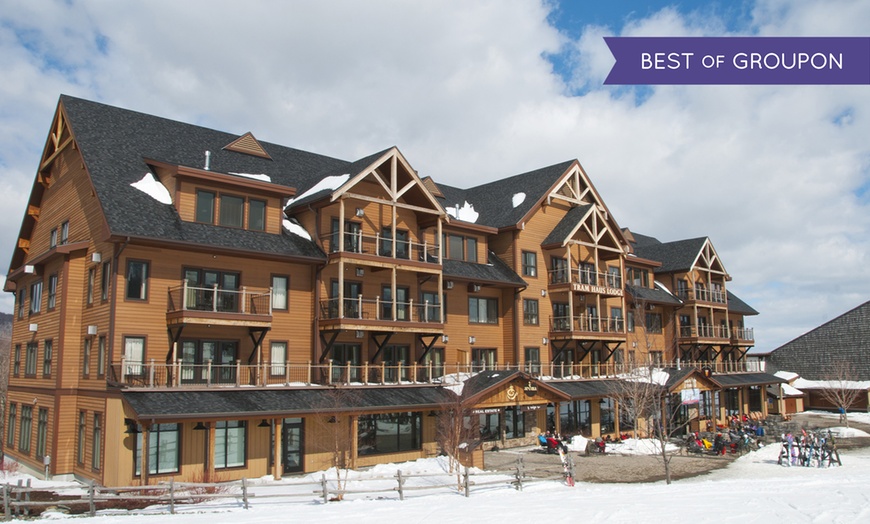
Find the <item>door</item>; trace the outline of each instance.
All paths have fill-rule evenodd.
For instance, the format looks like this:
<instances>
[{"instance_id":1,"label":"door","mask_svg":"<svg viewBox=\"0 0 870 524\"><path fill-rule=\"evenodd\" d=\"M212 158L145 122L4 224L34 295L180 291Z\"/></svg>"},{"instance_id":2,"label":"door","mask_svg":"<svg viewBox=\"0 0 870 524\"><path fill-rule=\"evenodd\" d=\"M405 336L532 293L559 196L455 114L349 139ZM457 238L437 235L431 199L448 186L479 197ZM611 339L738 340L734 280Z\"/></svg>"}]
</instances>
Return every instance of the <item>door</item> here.
<instances>
[{"instance_id":1,"label":"door","mask_svg":"<svg viewBox=\"0 0 870 524\"><path fill-rule=\"evenodd\" d=\"M303 445L304 429L304 418L287 418L283 420L282 431L282 461L284 473L292 473L304 471L304 449Z\"/></svg>"},{"instance_id":2,"label":"door","mask_svg":"<svg viewBox=\"0 0 870 524\"><path fill-rule=\"evenodd\" d=\"M237 342L231 341L184 340L182 344L182 360L181 381L187 383L209 383L209 363L211 363L211 383L234 383L236 374L235 362L237 351Z\"/></svg>"}]
</instances>

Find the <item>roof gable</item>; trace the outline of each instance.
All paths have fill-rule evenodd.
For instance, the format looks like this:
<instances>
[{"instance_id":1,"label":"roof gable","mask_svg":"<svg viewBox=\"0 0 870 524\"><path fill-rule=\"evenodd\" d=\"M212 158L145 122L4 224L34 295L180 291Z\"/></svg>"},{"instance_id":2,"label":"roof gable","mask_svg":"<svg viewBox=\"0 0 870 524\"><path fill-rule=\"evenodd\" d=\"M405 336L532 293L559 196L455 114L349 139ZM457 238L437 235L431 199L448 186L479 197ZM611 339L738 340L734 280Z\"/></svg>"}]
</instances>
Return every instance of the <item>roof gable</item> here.
<instances>
[{"instance_id":1,"label":"roof gable","mask_svg":"<svg viewBox=\"0 0 870 524\"><path fill-rule=\"evenodd\" d=\"M253 135L250 131L223 147L224 150L251 155L271 160L271 156L266 151L260 143Z\"/></svg>"}]
</instances>

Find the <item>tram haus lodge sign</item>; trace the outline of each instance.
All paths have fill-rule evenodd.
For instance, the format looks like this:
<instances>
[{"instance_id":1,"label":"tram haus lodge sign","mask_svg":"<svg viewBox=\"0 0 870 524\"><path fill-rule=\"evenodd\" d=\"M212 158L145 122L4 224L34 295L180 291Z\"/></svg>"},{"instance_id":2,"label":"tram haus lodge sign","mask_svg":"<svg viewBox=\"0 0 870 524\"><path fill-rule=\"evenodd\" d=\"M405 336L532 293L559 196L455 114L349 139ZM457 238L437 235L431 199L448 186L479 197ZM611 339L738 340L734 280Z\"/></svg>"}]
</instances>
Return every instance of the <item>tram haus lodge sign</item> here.
<instances>
[{"instance_id":1,"label":"tram haus lodge sign","mask_svg":"<svg viewBox=\"0 0 870 524\"><path fill-rule=\"evenodd\" d=\"M604 85L696 85L707 84L730 85L744 84L749 85L870 85L870 38L866 37L603 37L617 61L605 81Z\"/></svg>"},{"instance_id":2,"label":"tram haus lodge sign","mask_svg":"<svg viewBox=\"0 0 870 524\"><path fill-rule=\"evenodd\" d=\"M621 296L623 295L623 289L602 286L579 283L574 283L572 283L572 291L576 292L591 293L606 295Z\"/></svg>"}]
</instances>

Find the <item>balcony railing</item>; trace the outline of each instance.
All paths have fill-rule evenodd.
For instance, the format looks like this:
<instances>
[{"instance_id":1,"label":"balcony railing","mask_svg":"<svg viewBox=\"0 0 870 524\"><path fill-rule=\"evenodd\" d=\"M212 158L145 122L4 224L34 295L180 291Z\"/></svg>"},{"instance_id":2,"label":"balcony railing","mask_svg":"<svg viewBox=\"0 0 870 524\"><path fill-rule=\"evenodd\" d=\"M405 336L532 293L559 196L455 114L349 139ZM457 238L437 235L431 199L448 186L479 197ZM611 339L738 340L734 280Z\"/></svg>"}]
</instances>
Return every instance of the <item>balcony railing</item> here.
<instances>
[{"instance_id":1,"label":"balcony railing","mask_svg":"<svg viewBox=\"0 0 870 524\"><path fill-rule=\"evenodd\" d=\"M584 315L572 317L553 317L551 320L551 331L556 332L565 332L576 331L598 333L625 333L625 322L623 318L615 317L604 317Z\"/></svg>"},{"instance_id":2,"label":"balcony railing","mask_svg":"<svg viewBox=\"0 0 870 524\"><path fill-rule=\"evenodd\" d=\"M563 269L552 269L548 271L550 284L564 284L569 283L586 284L592 286L606 287L622 289L622 275L606 272L598 272L581 268L574 268L569 271L567 267Z\"/></svg>"},{"instance_id":3,"label":"balcony railing","mask_svg":"<svg viewBox=\"0 0 870 524\"><path fill-rule=\"evenodd\" d=\"M220 288L216 285L211 287L197 287L188 285L187 279L181 285L169 289L168 312L183 311L210 311L216 313L231 313L257 315L271 315L272 297L272 288L260 289L243 287L239 290L229 290Z\"/></svg>"},{"instance_id":4,"label":"balcony railing","mask_svg":"<svg viewBox=\"0 0 870 524\"><path fill-rule=\"evenodd\" d=\"M710 290L705 288L697 287L693 290L691 290L684 288L678 288L677 293L677 297L685 301L692 300L723 304L726 304L726 292L719 290Z\"/></svg>"},{"instance_id":5,"label":"balcony railing","mask_svg":"<svg viewBox=\"0 0 870 524\"><path fill-rule=\"evenodd\" d=\"M441 307L437 304L432 304L427 301L419 302L395 302L395 316L392 311L394 302L382 300L379 296L372 299L367 299L360 295L354 298L344 298L342 308L338 298L322 300L320 306L322 319L354 319L405 322L441 323Z\"/></svg>"},{"instance_id":6,"label":"balcony railing","mask_svg":"<svg viewBox=\"0 0 870 524\"><path fill-rule=\"evenodd\" d=\"M702 324L700 325L696 325L680 326L680 336L684 338L715 338L726 339L730 338L730 331L728 327L724 326L718 326Z\"/></svg>"},{"instance_id":7,"label":"balcony railing","mask_svg":"<svg viewBox=\"0 0 870 524\"><path fill-rule=\"evenodd\" d=\"M480 363L462 364L342 363L328 361L322 364L285 362L242 365L241 361L220 365L209 362L202 364L186 363L180 360L174 363L152 361L124 361L112 363L109 369L109 381L121 387L154 389L282 387L296 387L314 385L350 384L359 385L418 384L452 382L466 378L474 373L487 370L523 371L541 380L615 378L641 369L662 368L686 368L709 369L714 373L764 372L764 362L732 361L713 361L656 363L604 362L597 363L531 362L520 364Z\"/></svg>"},{"instance_id":8,"label":"balcony railing","mask_svg":"<svg viewBox=\"0 0 870 524\"><path fill-rule=\"evenodd\" d=\"M740 340L745 341L754 341L754 328L736 328L732 328L732 339Z\"/></svg>"},{"instance_id":9,"label":"balcony railing","mask_svg":"<svg viewBox=\"0 0 870 524\"><path fill-rule=\"evenodd\" d=\"M435 264L439 263L439 245L425 242L419 243L408 240L395 240L395 258L392 253L394 239L379 234L373 235L365 235L361 233L346 232L341 234L337 233L326 234L321 236L324 250L331 254L339 251L339 237L344 239L343 252L373 255L381 257L427 262Z\"/></svg>"}]
</instances>

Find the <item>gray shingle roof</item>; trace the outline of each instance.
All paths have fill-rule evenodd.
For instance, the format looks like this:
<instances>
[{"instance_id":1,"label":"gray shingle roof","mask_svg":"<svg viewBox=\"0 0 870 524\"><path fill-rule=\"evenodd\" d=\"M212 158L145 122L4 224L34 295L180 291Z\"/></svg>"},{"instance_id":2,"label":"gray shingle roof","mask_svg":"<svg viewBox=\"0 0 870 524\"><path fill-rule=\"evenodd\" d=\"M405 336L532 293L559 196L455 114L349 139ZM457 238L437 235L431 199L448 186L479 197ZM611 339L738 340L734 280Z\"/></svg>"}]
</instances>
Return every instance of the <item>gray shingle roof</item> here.
<instances>
[{"instance_id":1,"label":"gray shingle roof","mask_svg":"<svg viewBox=\"0 0 870 524\"><path fill-rule=\"evenodd\" d=\"M854 367L856 374L855 380L870 380L870 300L773 350L769 356L769 362L776 369L794 372L809 380L823 380L827 378L832 363L842 360L850 362Z\"/></svg>"},{"instance_id":2,"label":"gray shingle roof","mask_svg":"<svg viewBox=\"0 0 870 524\"><path fill-rule=\"evenodd\" d=\"M708 237L689 239L657 244L653 243L640 244L635 247L635 254L639 257L661 262L662 266L655 268L654 273L666 273L689 270L701 251L701 250ZM638 235L634 235L636 240Z\"/></svg>"},{"instance_id":3,"label":"gray shingle roof","mask_svg":"<svg viewBox=\"0 0 870 524\"><path fill-rule=\"evenodd\" d=\"M476 224L499 228L516 225L534 205L567 170L575 161L571 160L510 177L464 190L449 186L437 184L445 197L438 199L444 208L461 205L466 201L471 204L479 215ZM524 201L519 206L513 207L513 195L521 192L526 194Z\"/></svg>"},{"instance_id":4,"label":"gray shingle roof","mask_svg":"<svg viewBox=\"0 0 870 524\"><path fill-rule=\"evenodd\" d=\"M493 253L488 252L488 264L479 264L470 262L444 259L442 267L444 278L452 277L475 282L484 283L506 284L519 287L524 287L528 284L506 264Z\"/></svg>"},{"instance_id":5,"label":"gray shingle roof","mask_svg":"<svg viewBox=\"0 0 870 524\"><path fill-rule=\"evenodd\" d=\"M643 301L653 303L677 306L681 305L683 302L673 295L658 288L647 288L630 285L626 285L626 289L633 298L637 301Z\"/></svg>"},{"instance_id":6,"label":"gray shingle roof","mask_svg":"<svg viewBox=\"0 0 870 524\"><path fill-rule=\"evenodd\" d=\"M542 246L561 245L586 214L592 207L592 204L586 204L573 207L568 211L562 219L553 229L541 244Z\"/></svg>"},{"instance_id":7,"label":"gray shingle roof","mask_svg":"<svg viewBox=\"0 0 870 524\"><path fill-rule=\"evenodd\" d=\"M268 159L222 149L239 136L63 95L60 100L67 114L69 125L75 137L107 221L110 233L114 235L152 238L220 247L243 246L249 251L296 256L324 256L311 242L290 234L272 235L222 227L181 222L174 206L160 203L145 193L130 186L150 171L145 159L183 166L202 168L205 162L205 151L210 151L210 170L221 173L244 173L269 175L272 183L291 187L320 173L348 165L345 161L264 142L260 143L273 159Z\"/></svg>"},{"instance_id":8,"label":"gray shingle roof","mask_svg":"<svg viewBox=\"0 0 870 524\"><path fill-rule=\"evenodd\" d=\"M745 302L730 291L725 290L727 294L728 308L729 312L747 315L758 315L759 313Z\"/></svg>"},{"instance_id":9,"label":"gray shingle roof","mask_svg":"<svg viewBox=\"0 0 870 524\"><path fill-rule=\"evenodd\" d=\"M757 373L739 373L717 374L711 375L710 379L724 388L776 384L788 382L787 381L769 373L755 372Z\"/></svg>"},{"instance_id":10,"label":"gray shingle roof","mask_svg":"<svg viewBox=\"0 0 870 524\"><path fill-rule=\"evenodd\" d=\"M590 399L613 396L614 392L619 390L616 385L621 381L615 380L582 380L578 381L549 381L546 383L568 395L574 400Z\"/></svg>"}]
</instances>

